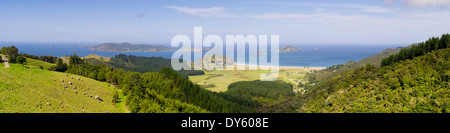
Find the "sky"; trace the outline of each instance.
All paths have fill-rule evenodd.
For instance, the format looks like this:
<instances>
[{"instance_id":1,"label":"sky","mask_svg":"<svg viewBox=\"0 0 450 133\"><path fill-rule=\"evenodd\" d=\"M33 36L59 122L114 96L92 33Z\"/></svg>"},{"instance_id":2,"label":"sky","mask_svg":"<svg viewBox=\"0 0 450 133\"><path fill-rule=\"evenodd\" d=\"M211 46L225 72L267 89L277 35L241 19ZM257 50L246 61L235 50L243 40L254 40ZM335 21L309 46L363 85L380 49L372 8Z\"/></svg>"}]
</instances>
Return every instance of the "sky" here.
<instances>
[{"instance_id":1,"label":"sky","mask_svg":"<svg viewBox=\"0 0 450 133\"><path fill-rule=\"evenodd\" d=\"M175 35L184 34L193 37L193 30L195 26L203 26L203 36L210 34L216 34L225 38L225 35L280 35L280 44L327 44L340 45L344 44L375 45L393 44L398 45L407 45L423 41L434 36L439 36L450 31L450 0L320 0L229 0L225 1L213 0L63 0L1 0L0 5L0 43L77 43L81 44L88 43L92 44L110 42L120 43L125 42L144 44L170 44L171 40Z\"/></svg>"}]
</instances>

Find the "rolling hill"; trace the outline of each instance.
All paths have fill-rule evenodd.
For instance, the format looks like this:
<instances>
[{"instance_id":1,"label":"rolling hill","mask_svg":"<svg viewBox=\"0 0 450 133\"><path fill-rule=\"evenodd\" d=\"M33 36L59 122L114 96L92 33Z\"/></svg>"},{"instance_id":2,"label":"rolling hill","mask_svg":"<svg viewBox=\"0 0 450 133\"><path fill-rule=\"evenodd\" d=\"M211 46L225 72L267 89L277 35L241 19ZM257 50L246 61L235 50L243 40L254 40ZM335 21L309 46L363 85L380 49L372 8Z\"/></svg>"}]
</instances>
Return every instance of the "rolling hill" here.
<instances>
[{"instance_id":1,"label":"rolling hill","mask_svg":"<svg viewBox=\"0 0 450 133\"><path fill-rule=\"evenodd\" d=\"M39 69L36 65L46 64L46 62L30 59L26 59L31 63L23 67L19 64L10 64L10 68L4 68L3 63L0 63L0 92L0 112L8 112L13 113L17 112L22 113L88 113L101 113L110 112L112 113L127 112L123 100L123 96L120 90L116 90L114 86L81 76L74 75L57 72ZM117 92L121 96L117 103L112 101L113 97Z\"/></svg>"},{"instance_id":2,"label":"rolling hill","mask_svg":"<svg viewBox=\"0 0 450 133\"><path fill-rule=\"evenodd\" d=\"M356 113L450 113L450 89L450 81L450 48L444 48L439 50L434 50L423 55L397 62L390 65L378 68L370 64L350 71L344 72L318 85L310 91L285 102L265 108L264 112L301 112L326 113L333 112Z\"/></svg>"},{"instance_id":3,"label":"rolling hill","mask_svg":"<svg viewBox=\"0 0 450 133\"><path fill-rule=\"evenodd\" d=\"M126 71L130 71L142 73L151 72L156 72L160 70L161 68L166 67L170 67L171 65L171 60L160 57L148 57L129 55L120 54L115 56L116 57L104 57L96 55L91 54L91 55L86 56L82 59L84 59L90 64L103 64L106 66L114 68L118 68ZM203 71L199 70L180 70L177 72L181 74L184 76L203 75L204 73ZM68 57L66 57L67 59L67 63L68 61Z\"/></svg>"},{"instance_id":4,"label":"rolling hill","mask_svg":"<svg viewBox=\"0 0 450 133\"><path fill-rule=\"evenodd\" d=\"M403 48L401 47L397 47L399 48L391 49L387 49L379 53L369 57L363 59L357 62L351 61L348 62L343 64L337 65L332 66L322 70L307 74L308 79L310 83L320 83L338 75L344 72L352 70L356 68L365 66L368 64L372 64L376 67L380 67L381 65L382 59L391 55L394 54L398 53Z\"/></svg>"},{"instance_id":5,"label":"rolling hill","mask_svg":"<svg viewBox=\"0 0 450 133\"><path fill-rule=\"evenodd\" d=\"M42 61L29 58L25 58L27 59L27 63L23 66L33 69L40 69L41 67L45 70L49 70L47 69L53 66L55 66L55 64L54 63L50 63Z\"/></svg>"}]
</instances>

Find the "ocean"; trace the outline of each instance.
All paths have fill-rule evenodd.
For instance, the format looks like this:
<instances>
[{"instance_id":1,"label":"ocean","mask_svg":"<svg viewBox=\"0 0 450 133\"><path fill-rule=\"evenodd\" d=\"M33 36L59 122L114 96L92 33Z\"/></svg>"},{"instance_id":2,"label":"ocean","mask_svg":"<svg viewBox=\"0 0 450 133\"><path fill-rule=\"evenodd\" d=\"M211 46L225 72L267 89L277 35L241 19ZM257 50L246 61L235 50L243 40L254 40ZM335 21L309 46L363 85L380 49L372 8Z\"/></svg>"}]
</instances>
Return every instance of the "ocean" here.
<instances>
[{"instance_id":1,"label":"ocean","mask_svg":"<svg viewBox=\"0 0 450 133\"><path fill-rule=\"evenodd\" d=\"M393 45L296 45L304 50L295 52L287 53L279 53L279 65L289 67L326 67L334 65L341 64L345 63L351 60L358 61L365 58L376 54L388 48L393 48L398 47ZM14 43L8 43L8 45L1 43L0 47L9 46L14 45L19 49L19 53L23 53L40 56L45 55L60 57L69 56L76 52L77 55L83 57L92 54L98 55L106 57L113 57L116 55L121 54L141 56L150 57L161 57L169 59L171 58L174 51L152 52L107 52L93 51L76 46L72 44L54 44L51 48L49 44ZM246 62L248 63L248 51L246 57L247 58ZM202 52L203 55L207 52Z\"/></svg>"}]
</instances>

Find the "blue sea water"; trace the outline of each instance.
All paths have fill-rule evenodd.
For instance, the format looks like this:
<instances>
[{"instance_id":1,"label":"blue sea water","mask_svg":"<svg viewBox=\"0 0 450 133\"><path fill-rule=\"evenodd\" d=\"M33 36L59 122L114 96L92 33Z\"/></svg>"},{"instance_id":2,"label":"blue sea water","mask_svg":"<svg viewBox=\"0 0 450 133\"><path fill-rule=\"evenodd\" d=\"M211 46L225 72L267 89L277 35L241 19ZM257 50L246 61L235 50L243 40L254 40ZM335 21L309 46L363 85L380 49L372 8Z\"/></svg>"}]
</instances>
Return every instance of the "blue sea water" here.
<instances>
[{"instance_id":1,"label":"blue sea water","mask_svg":"<svg viewBox=\"0 0 450 133\"><path fill-rule=\"evenodd\" d=\"M345 63L351 60L356 61L360 60L378 53L388 48L394 48L397 46L391 45L295 45L303 49L302 51L287 53L279 53L279 66L302 67L306 66L313 67L326 67L334 65L341 64ZM49 44L41 44L19 43L14 43L6 45L2 43L0 47L13 45L17 47L20 53L24 53L38 56L47 55L59 57L67 56L72 55L75 51L78 56L84 57L90 54L94 54L106 57L113 57L116 55L121 54L141 56L150 57L161 57L169 59L171 58L174 51L154 52L105 52L93 51L80 47L76 47L70 44L53 44L54 46L50 48Z\"/></svg>"}]
</instances>

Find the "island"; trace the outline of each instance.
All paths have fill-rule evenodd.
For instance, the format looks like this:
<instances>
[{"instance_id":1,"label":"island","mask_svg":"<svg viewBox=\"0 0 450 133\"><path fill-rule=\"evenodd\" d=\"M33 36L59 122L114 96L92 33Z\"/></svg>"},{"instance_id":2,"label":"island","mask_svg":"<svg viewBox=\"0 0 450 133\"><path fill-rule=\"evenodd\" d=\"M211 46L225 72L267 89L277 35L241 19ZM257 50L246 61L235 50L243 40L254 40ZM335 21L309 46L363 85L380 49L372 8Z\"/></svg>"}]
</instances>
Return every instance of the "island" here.
<instances>
[{"instance_id":1,"label":"island","mask_svg":"<svg viewBox=\"0 0 450 133\"><path fill-rule=\"evenodd\" d=\"M285 46L281 48L280 48L279 52L282 53L287 53L299 51L303 51L302 50L301 48L289 45L287 45Z\"/></svg>"},{"instance_id":2,"label":"island","mask_svg":"<svg viewBox=\"0 0 450 133\"><path fill-rule=\"evenodd\" d=\"M110 52L152 52L169 51L173 51L175 50L164 46L159 45L157 46L156 46L144 44L133 44L125 42L123 43L105 43L98 45L92 46L88 46L84 47L86 48L93 51Z\"/></svg>"}]
</instances>

